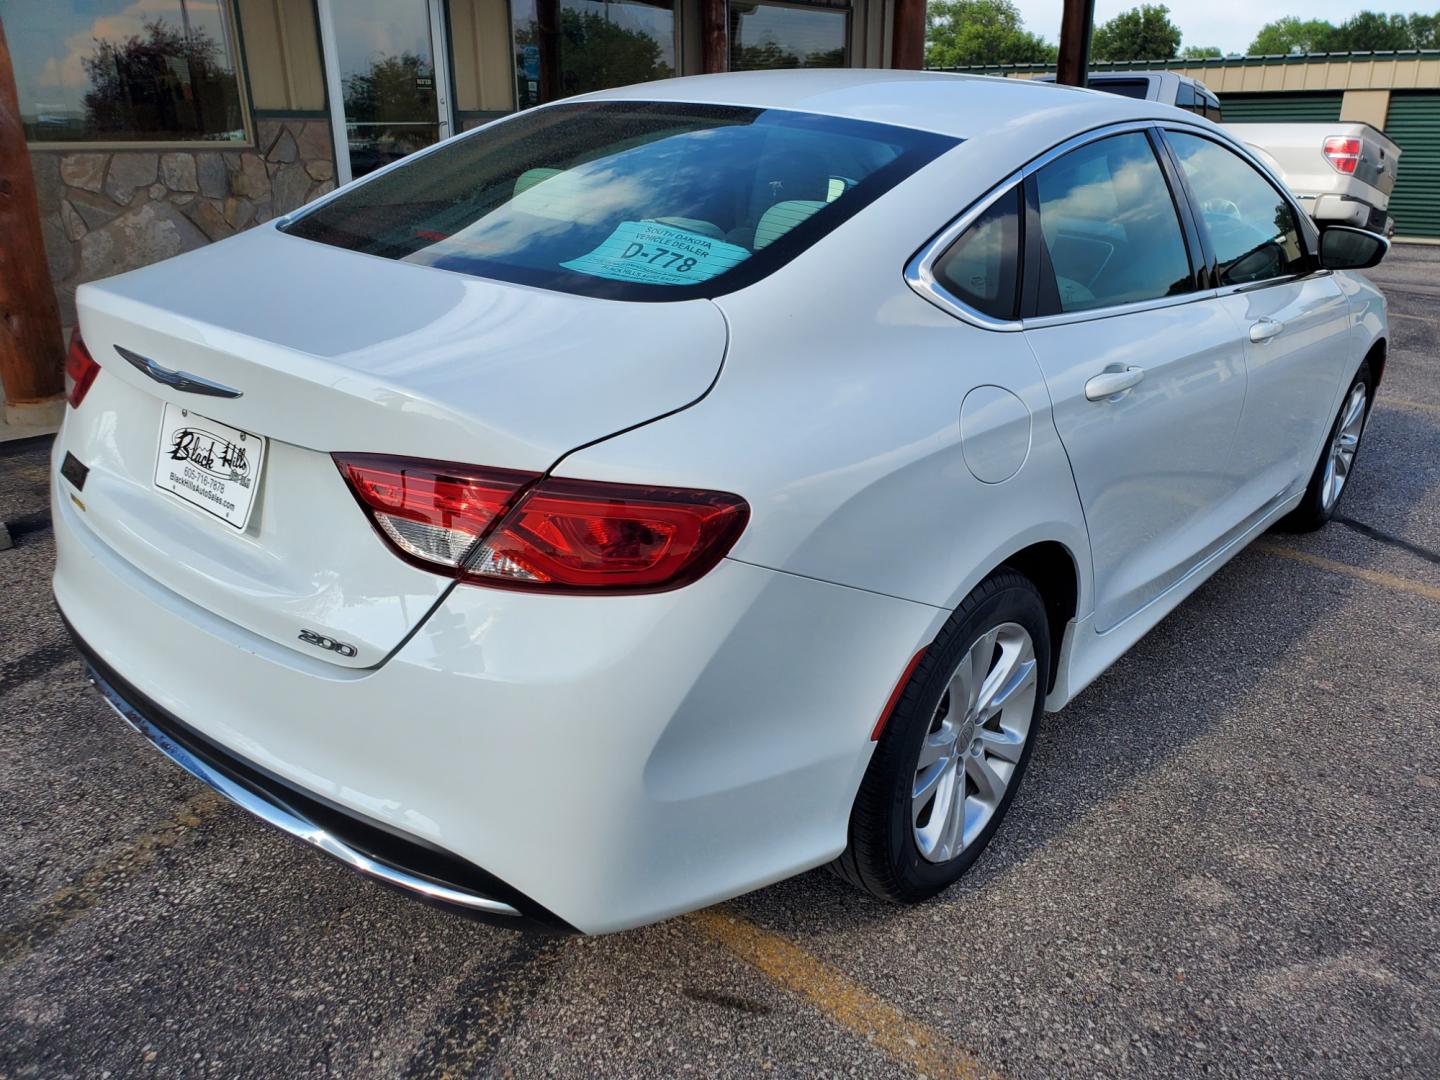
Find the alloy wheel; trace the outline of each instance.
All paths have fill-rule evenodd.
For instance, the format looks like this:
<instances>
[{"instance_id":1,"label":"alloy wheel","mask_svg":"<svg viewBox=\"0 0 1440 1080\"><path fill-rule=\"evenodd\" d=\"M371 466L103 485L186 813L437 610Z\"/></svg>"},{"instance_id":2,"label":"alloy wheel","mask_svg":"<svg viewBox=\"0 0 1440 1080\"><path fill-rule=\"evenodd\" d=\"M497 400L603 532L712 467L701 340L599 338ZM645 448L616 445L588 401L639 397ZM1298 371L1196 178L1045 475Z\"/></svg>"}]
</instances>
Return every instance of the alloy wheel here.
<instances>
[{"instance_id":1,"label":"alloy wheel","mask_svg":"<svg viewBox=\"0 0 1440 1080\"><path fill-rule=\"evenodd\" d=\"M1029 633L1017 623L1006 622L981 634L959 663L936 710L921 747L912 788L911 811L914 838L920 854L929 862L942 863L953 859L978 838L995 815L1016 772L1029 735L1038 683L1034 643Z\"/></svg>"},{"instance_id":2,"label":"alloy wheel","mask_svg":"<svg viewBox=\"0 0 1440 1080\"><path fill-rule=\"evenodd\" d=\"M1324 509L1328 511L1334 507L1347 480L1365 424L1368 392L1365 383L1357 383L1352 389L1342 410L1342 419L1330 446L1321 489L1321 498Z\"/></svg>"}]
</instances>

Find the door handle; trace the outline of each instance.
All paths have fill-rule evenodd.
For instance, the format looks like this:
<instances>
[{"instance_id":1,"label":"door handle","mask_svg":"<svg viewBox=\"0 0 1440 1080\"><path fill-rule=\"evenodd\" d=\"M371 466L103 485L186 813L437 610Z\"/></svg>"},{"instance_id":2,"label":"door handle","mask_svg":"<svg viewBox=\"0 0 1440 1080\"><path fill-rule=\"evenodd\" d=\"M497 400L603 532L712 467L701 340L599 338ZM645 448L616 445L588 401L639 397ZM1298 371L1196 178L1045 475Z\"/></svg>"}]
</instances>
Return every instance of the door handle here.
<instances>
[{"instance_id":1,"label":"door handle","mask_svg":"<svg viewBox=\"0 0 1440 1080\"><path fill-rule=\"evenodd\" d=\"M1090 378L1085 384L1085 397L1091 401L1099 401L1111 399L1129 390L1141 382L1146 374L1144 368L1132 366L1120 371L1108 371Z\"/></svg>"},{"instance_id":2,"label":"door handle","mask_svg":"<svg viewBox=\"0 0 1440 1080\"><path fill-rule=\"evenodd\" d=\"M1280 334L1285 328L1284 323L1268 318L1262 318L1250 326L1249 337L1253 343L1262 343Z\"/></svg>"}]
</instances>

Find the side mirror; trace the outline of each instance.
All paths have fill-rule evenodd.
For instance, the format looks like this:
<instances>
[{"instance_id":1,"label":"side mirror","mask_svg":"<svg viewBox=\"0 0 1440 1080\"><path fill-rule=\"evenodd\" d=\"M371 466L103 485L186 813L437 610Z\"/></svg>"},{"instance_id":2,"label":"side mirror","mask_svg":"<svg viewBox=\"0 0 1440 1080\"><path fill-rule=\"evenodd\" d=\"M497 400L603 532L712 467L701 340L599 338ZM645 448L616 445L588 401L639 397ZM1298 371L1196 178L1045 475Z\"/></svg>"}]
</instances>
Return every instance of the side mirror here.
<instances>
[{"instance_id":1,"label":"side mirror","mask_svg":"<svg viewBox=\"0 0 1440 1080\"><path fill-rule=\"evenodd\" d=\"M1334 270L1354 270L1370 268L1378 264L1389 250L1389 241L1378 234L1348 226L1330 226L1322 229L1320 236L1319 260L1324 268Z\"/></svg>"}]
</instances>

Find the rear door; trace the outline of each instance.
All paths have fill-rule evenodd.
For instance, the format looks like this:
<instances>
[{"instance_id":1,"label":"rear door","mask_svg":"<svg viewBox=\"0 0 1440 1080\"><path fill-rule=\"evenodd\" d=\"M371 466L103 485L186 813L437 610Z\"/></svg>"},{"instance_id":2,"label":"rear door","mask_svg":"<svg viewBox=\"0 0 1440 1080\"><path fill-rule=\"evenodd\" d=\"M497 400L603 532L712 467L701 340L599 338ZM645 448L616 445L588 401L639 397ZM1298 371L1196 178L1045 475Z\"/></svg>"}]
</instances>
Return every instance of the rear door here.
<instances>
[{"instance_id":1,"label":"rear door","mask_svg":"<svg viewBox=\"0 0 1440 1080\"><path fill-rule=\"evenodd\" d=\"M1351 354L1348 304L1333 275L1319 270L1295 207L1258 169L1222 143L1195 131L1168 130L1165 135L1197 212L1202 238L1219 287L1218 301L1238 328L1246 355L1248 392L1235 440L1235 467L1254 504L1306 483L1338 403L1343 381L1355 362Z\"/></svg>"},{"instance_id":2,"label":"rear door","mask_svg":"<svg viewBox=\"0 0 1440 1080\"><path fill-rule=\"evenodd\" d=\"M1098 629L1110 629L1160 595L1224 541L1243 516L1229 454L1245 397L1244 358L1233 321L1196 278L1198 239L1179 209L1150 133L1135 129L1088 142L1042 167L1029 180L1026 267L1035 295L1035 313L1025 320L1025 334L1047 378L1057 429L1068 452L1091 538Z\"/></svg>"}]
</instances>

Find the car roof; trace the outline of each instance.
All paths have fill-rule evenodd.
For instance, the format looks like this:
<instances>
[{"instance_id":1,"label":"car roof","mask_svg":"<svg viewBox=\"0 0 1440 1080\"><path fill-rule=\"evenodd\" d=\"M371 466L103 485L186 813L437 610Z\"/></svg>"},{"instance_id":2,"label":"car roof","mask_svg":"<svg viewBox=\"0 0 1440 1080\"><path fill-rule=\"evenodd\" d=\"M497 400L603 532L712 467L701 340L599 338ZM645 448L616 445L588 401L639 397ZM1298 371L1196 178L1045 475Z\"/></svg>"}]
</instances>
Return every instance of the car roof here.
<instances>
[{"instance_id":1,"label":"car roof","mask_svg":"<svg viewBox=\"0 0 1440 1080\"><path fill-rule=\"evenodd\" d=\"M867 69L797 69L730 73L663 80L596 92L569 101L631 100L687 102L795 110L902 126L968 139L999 133L1018 135L1023 131L1037 140L1131 119L1194 119L1191 115L1168 106L1085 89L1023 79L932 72Z\"/></svg>"}]
</instances>

